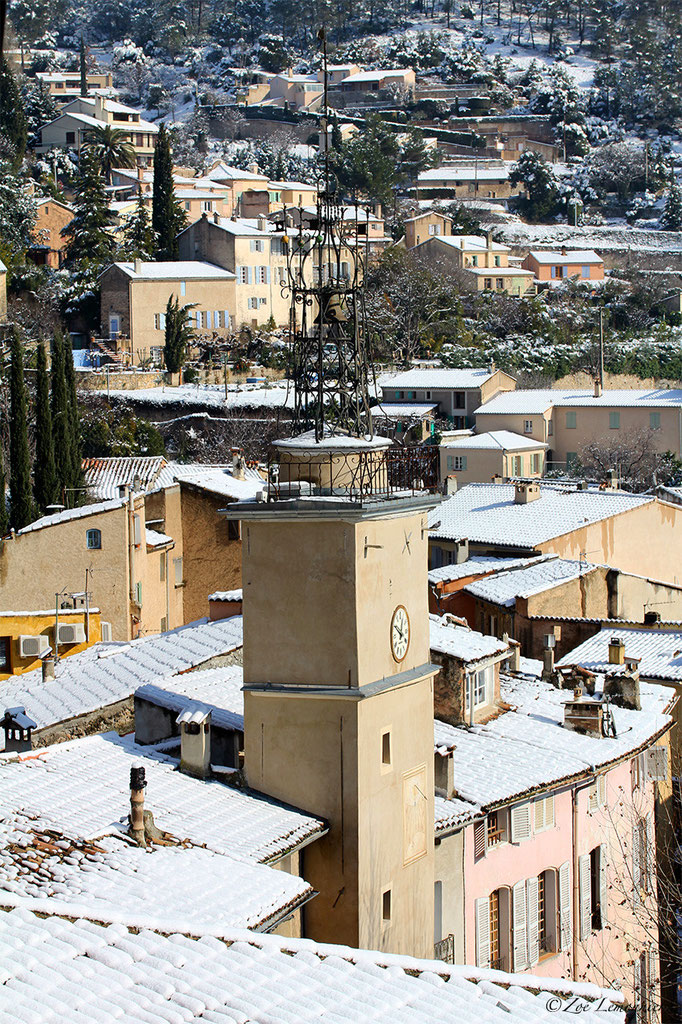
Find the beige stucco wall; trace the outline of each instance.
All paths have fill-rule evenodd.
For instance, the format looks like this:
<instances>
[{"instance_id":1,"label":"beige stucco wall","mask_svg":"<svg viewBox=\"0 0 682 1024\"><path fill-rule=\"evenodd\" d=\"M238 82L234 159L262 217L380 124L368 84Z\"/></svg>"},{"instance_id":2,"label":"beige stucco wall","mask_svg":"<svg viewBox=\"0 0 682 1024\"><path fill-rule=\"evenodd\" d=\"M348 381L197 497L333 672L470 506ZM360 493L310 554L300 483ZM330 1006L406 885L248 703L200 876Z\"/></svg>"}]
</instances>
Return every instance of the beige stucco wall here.
<instances>
[{"instance_id":1,"label":"beige stucco wall","mask_svg":"<svg viewBox=\"0 0 682 1024\"><path fill-rule=\"evenodd\" d=\"M241 587L241 541L229 537L230 527L237 527L219 515L219 511L228 503L228 498L211 495L198 489L182 485L182 529L184 569L183 606L184 622L192 622L208 614L208 597L212 592L233 590Z\"/></svg>"},{"instance_id":2,"label":"beige stucco wall","mask_svg":"<svg viewBox=\"0 0 682 1024\"><path fill-rule=\"evenodd\" d=\"M442 882L442 911L441 934L438 935L438 922L436 920L434 938L437 941L452 934L454 938L454 962L460 964L465 962L464 868L464 843L465 831L462 829L436 842L435 851L435 882Z\"/></svg>"},{"instance_id":3,"label":"beige stucco wall","mask_svg":"<svg viewBox=\"0 0 682 1024\"><path fill-rule=\"evenodd\" d=\"M568 452L580 452L585 445L595 440L605 443L626 438L642 431L651 432L652 439L657 450L663 452L670 450L682 456L682 408L610 407L599 405L599 399L595 399L595 407L554 408L554 434L553 445L556 461L565 461ZM620 412L620 427L616 429L610 427L610 412ZM660 429L651 430L651 412L660 415ZM576 428L566 427L568 411L574 412L576 417Z\"/></svg>"},{"instance_id":4,"label":"beige stucco wall","mask_svg":"<svg viewBox=\"0 0 682 1024\"><path fill-rule=\"evenodd\" d=\"M174 281L155 281L129 280L130 333L135 362L149 357L152 346L163 347L165 342L165 328L155 328L155 314L164 314L169 298L177 299L181 306L191 304L197 307L190 311L193 319L197 312L209 311L212 317L213 311L227 311L233 322L235 310L235 280L203 280L185 279L185 295L182 294L182 279ZM226 336L230 333L229 328L214 328L212 319L209 327L196 328L200 332L204 330ZM102 296L102 307L104 311L105 297L103 287Z\"/></svg>"},{"instance_id":5,"label":"beige stucco wall","mask_svg":"<svg viewBox=\"0 0 682 1024\"><path fill-rule=\"evenodd\" d=\"M549 433L549 425L552 418L552 410L548 409L543 413L498 414L494 413L476 416L476 432L481 433L490 431L507 430L522 435L530 439L548 443L551 449L555 449L555 437ZM531 420L533 429L529 432L525 431L525 420ZM488 401L493 396L486 396L482 402Z\"/></svg>"},{"instance_id":6,"label":"beige stucco wall","mask_svg":"<svg viewBox=\"0 0 682 1024\"><path fill-rule=\"evenodd\" d=\"M458 447L449 449L445 443L440 447L440 461L441 479L455 475L459 486L474 482L490 482L493 476L499 475L505 478L513 476L534 477L540 478L544 472L544 449L539 447L535 451L496 450ZM458 470L448 467L449 456L463 456L467 458L466 469ZM538 470L533 470L533 454L538 457ZM514 460L518 457L521 461L520 467L517 473Z\"/></svg>"}]
</instances>

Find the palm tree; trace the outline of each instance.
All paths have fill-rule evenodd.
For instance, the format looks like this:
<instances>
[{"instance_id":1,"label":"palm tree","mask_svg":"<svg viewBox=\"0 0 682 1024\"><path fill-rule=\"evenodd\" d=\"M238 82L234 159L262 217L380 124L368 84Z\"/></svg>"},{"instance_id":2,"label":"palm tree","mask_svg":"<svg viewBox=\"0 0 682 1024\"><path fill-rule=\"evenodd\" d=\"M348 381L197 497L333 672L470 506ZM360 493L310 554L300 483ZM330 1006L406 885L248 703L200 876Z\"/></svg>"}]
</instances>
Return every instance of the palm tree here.
<instances>
[{"instance_id":1,"label":"palm tree","mask_svg":"<svg viewBox=\"0 0 682 1024\"><path fill-rule=\"evenodd\" d=\"M136 156L133 146L128 140L127 133L121 129L115 128L108 124L104 124L87 130L83 136L83 151L92 155L99 164L106 177L107 184L111 184L111 174L114 167L130 168L136 165Z\"/></svg>"}]
</instances>

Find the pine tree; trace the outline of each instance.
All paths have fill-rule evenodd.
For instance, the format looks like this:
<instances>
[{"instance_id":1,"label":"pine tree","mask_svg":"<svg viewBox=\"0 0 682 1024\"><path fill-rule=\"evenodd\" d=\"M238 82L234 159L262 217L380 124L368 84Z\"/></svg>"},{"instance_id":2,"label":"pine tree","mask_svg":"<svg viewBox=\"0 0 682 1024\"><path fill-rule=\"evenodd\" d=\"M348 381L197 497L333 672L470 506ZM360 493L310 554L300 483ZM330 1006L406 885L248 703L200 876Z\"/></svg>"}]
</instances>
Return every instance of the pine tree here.
<instances>
[{"instance_id":1,"label":"pine tree","mask_svg":"<svg viewBox=\"0 0 682 1024\"><path fill-rule=\"evenodd\" d=\"M70 435L66 383L64 369L64 341L61 333L56 333L53 340L51 374L51 414L54 443L55 466L58 486L63 502L65 497L65 488L70 485L71 467Z\"/></svg>"},{"instance_id":2,"label":"pine tree","mask_svg":"<svg viewBox=\"0 0 682 1024\"><path fill-rule=\"evenodd\" d=\"M154 156L153 199L152 204L152 228L156 242L155 259L160 260L176 260L178 256L177 234L185 224L185 216L174 194L171 151L169 137L163 122L159 129Z\"/></svg>"},{"instance_id":3,"label":"pine tree","mask_svg":"<svg viewBox=\"0 0 682 1024\"><path fill-rule=\"evenodd\" d=\"M678 231L682 229L682 191L676 181L672 179L667 196L663 213L661 217L661 225L666 229L672 231Z\"/></svg>"},{"instance_id":4,"label":"pine tree","mask_svg":"<svg viewBox=\"0 0 682 1024\"><path fill-rule=\"evenodd\" d=\"M17 170L23 159L26 148L28 133L27 123L22 99L13 73L4 57L0 55L0 133L8 142L12 152L12 169Z\"/></svg>"},{"instance_id":5,"label":"pine tree","mask_svg":"<svg viewBox=\"0 0 682 1024\"><path fill-rule=\"evenodd\" d=\"M154 240L149 213L141 193L138 195L135 213L127 220L124 229L124 247L129 258L151 258L154 248Z\"/></svg>"},{"instance_id":6,"label":"pine tree","mask_svg":"<svg viewBox=\"0 0 682 1024\"><path fill-rule=\"evenodd\" d=\"M11 343L10 386L10 521L13 528L18 530L29 524L33 517L33 506L31 484L31 472L27 423L27 397L24 376L22 348L18 333L14 332Z\"/></svg>"},{"instance_id":7,"label":"pine tree","mask_svg":"<svg viewBox=\"0 0 682 1024\"><path fill-rule=\"evenodd\" d=\"M59 496L59 488L55 464L54 444L52 432L52 421L49 397L49 382L45 349L42 343L38 346L37 357L36 405L36 446L34 468L34 495L36 506L42 514L47 506L56 502Z\"/></svg>"},{"instance_id":8,"label":"pine tree","mask_svg":"<svg viewBox=\"0 0 682 1024\"><path fill-rule=\"evenodd\" d=\"M167 371L172 374L180 372L184 362L187 346L193 341L194 333L190 320L189 311L194 307L191 305L179 306L179 301L171 295L167 303L165 317L166 317L164 355L164 360Z\"/></svg>"},{"instance_id":9,"label":"pine tree","mask_svg":"<svg viewBox=\"0 0 682 1024\"><path fill-rule=\"evenodd\" d=\"M104 184L96 158L92 155L82 152L80 158L79 176L74 188L75 198L75 211L73 219L62 231L62 235L68 239L66 250L67 265L74 267L83 263L102 265L110 263L115 247L114 237L106 230L112 219Z\"/></svg>"},{"instance_id":10,"label":"pine tree","mask_svg":"<svg viewBox=\"0 0 682 1024\"><path fill-rule=\"evenodd\" d=\"M79 56L80 82L80 93L81 97L87 97L88 93L87 74L86 49L83 36L81 33Z\"/></svg>"},{"instance_id":11,"label":"pine tree","mask_svg":"<svg viewBox=\"0 0 682 1024\"><path fill-rule=\"evenodd\" d=\"M67 416L69 439L69 486L72 492L69 506L82 505L84 480L82 465L80 419L78 405L75 372L71 341L67 338L63 342L65 388L67 403Z\"/></svg>"}]
</instances>

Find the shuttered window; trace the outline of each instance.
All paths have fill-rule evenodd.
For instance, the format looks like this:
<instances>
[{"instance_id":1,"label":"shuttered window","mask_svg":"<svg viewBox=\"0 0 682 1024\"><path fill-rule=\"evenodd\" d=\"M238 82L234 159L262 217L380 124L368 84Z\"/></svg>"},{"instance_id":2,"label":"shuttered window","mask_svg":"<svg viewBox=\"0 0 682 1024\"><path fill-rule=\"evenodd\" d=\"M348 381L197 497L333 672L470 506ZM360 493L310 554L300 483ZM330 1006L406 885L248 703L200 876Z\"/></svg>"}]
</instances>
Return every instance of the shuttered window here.
<instances>
[{"instance_id":1,"label":"shuttered window","mask_svg":"<svg viewBox=\"0 0 682 1024\"><path fill-rule=\"evenodd\" d=\"M487 849L487 821L484 819L474 824L474 858L477 860L485 856Z\"/></svg>"},{"instance_id":2,"label":"shuttered window","mask_svg":"<svg viewBox=\"0 0 682 1024\"><path fill-rule=\"evenodd\" d=\"M490 967L490 909L488 897L483 897L475 900L476 942L476 965L479 967Z\"/></svg>"},{"instance_id":3,"label":"shuttered window","mask_svg":"<svg viewBox=\"0 0 682 1024\"><path fill-rule=\"evenodd\" d=\"M541 832L553 827L555 824L554 794L550 794L544 797L534 800L534 826L535 832Z\"/></svg>"},{"instance_id":4,"label":"shuttered window","mask_svg":"<svg viewBox=\"0 0 682 1024\"><path fill-rule=\"evenodd\" d=\"M646 757L647 775L649 779L656 781L666 781L668 774L668 749L662 745L648 749Z\"/></svg>"},{"instance_id":5,"label":"shuttered window","mask_svg":"<svg viewBox=\"0 0 682 1024\"><path fill-rule=\"evenodd\" d=\"M604 806L606 801L606 775L598 775L588 790L589 800L589 808L590 812L596 811Z\"/></svg>"},{"instance_id":6,"label":"shuttered window","mask_svg":"<svg viewBox=\"0 0 682 1024\"><path fill-rule=\"evenodd\" d=\"M512 806L511 811L511 841L514 843L522 842L529 839L531 834L530 819L530 802L525 802Z\"/></svg>"},{"instance_id":7,"label":"shuttered window","mask_svg":"<svg viewBox=\"0 0 682 1024\"><path fill-rule=\"evenodd\" d=\"M579 904L580 924L579 936L582 941L586 940L591 933L591 916L592 912L591 893L591 859L590 854L579 856Z\"/></svg>"},{"instance_id":8,"label":"shuttered window","mask_svg":"<svg viewBox=\"0 0 682 1024\"><path fill-rule=\"evenodd\" d=\"M513 972L524 971L528 967L527 934L526 881L520 881L512 889L512 922L513 944Z\"/></svg>"},{"instance_id":9,"label":"shuttered window","mask_svg":"<svg viewBox=\"0 0 682 1024\"><path fill-rule=\"evenodd\" d=\"M531 968L539 962L539 882L538 877L533 877L526 880L527 935L527 942L528 964Z\"/></svg>"}]
</instances>

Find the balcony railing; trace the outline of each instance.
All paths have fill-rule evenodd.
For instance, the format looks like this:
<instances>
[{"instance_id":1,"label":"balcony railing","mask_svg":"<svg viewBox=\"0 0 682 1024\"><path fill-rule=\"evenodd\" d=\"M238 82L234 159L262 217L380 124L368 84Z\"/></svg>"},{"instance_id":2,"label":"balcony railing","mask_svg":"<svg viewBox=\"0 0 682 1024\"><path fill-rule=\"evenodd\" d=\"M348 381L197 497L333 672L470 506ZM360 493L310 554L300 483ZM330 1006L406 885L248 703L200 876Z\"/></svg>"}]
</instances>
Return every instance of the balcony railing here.
<instances>
[{"instance_id":1,"label":"balcony railing","mask_svg":"<svg viewBox=\"0 0 682 1024\"><path fill-rule=\"evenodd\" d=\"M417 446L401 448L396 446L387 448L345 452L338 450L296 456L295 450L290 457L278 450L268 461L267 501L279 501L293 498L326 497L361 503L368 501L439 493L439 450L437 446Z\"/></svg>"},{"instance_id":2,"label":"balcony railing","mask_svg":"<svg viewBox=\"0 0 682 1024\"><path fill-rule=\"evenodd\" d=\"M454 936L452 933L434 944L434 959L440 960L449 964L454 964Z\"/></svg>"}]
</instances>

